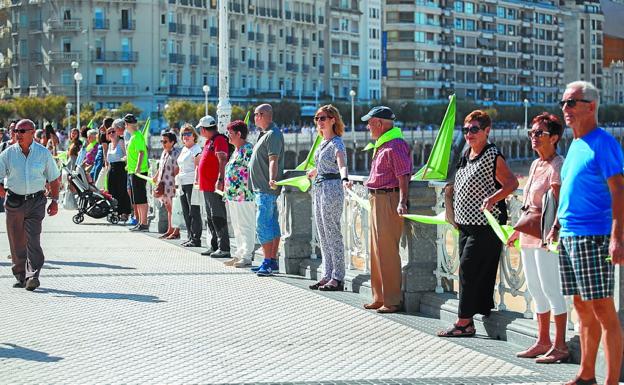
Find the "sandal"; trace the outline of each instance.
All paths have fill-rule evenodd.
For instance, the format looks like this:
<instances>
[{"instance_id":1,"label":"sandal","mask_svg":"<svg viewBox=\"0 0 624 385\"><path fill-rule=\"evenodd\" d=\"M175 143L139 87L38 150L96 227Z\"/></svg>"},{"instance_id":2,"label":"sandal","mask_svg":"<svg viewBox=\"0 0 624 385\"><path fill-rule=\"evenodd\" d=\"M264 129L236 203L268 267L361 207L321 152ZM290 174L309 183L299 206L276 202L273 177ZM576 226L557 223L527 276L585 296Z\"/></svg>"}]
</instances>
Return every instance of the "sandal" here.
<instances>
[{"instance_id":1,"label":"sandal","mask_svg":"<svg viewBox=\"0 0 624 385\"><path fill-rule=\"evenodd\" d=\"M476 334L476 330L474 326L474 322L472 321L464 326L460 326L454 323L453 326L445 330L438 332L437 335L439 337L472 337Z\"/></svg>"},{"instance_id":2,"label":"sandal","mask_svg":"<svg viewBox=\"0 0 624 385\"><path fill-rule=\"evenodd\" d=\"M567 385L597 385L597 382L595 377L586 380L581 378L582 377L578 376L573 380L566 383L564 384Z\"/></svg>"},{"instance_id":3,"label":"sandal","mask_svg":"<svg viewBox=\"0 0 624 385\"><path fill-rule=\"evenodd\" d=\"M384 305L376 310L377 314L378 313L386 314L395 313L401 310L399 305L392 305L386 306Z\"/></svg>"},{"instance_id":4,"label":"sandal","mask_svg":"<svg viewBox=\"0 0 624 385\"><path fill-rule=\"evenodd\" d=\"M318 290L321 291L344 291L344 285L342 281L340 281L332 279L332 280L327 283L324 285L319 287ZM332 283L336 283L333 286Z\"/></svg>"},{"instance_id":5,"label":"sandal","mask_svg":"<svg viewBox=\"0 0 624 385\"><path fill-rule=\"evenodd\" d=\"M516 353L516 357L521 358L535 358L541 355L546 354L550 351L552 345L540 344L536 343L524 351Z\"/></svg>"},{"instance_id":6,"label":"sandal","mask_svg":"<svg viewBox=\"0 0 624 385\"><path fill-rule=\"evenodd\" d=\"M382 307L384 303L374 302L372 303L371 303L363 305L364 308L370 310L376 310Z\"/></svg>"},{"instance_id":7,"label":"sandal","mask_svg":"<svg viewBox=\"0 0 624 385\"><path fill-rule=\"evenodd\" d=\"M560 349L553 346L543 357L536 358L534 362L544 364L563 363L568 360L570 355L568 349Z\"/></svg>"},{"instance_id":8,"label":"sandal","mask_svg":"<svg viewBox=\"0 0 624 385\"><path fill-rule=\"evenodd\" d=\"M180 238L180 234L178 230L178 232L174 231L174 232L170 234L170 235L166 237L166 239L171 240L175 240Z\"/></svg>"},{"instance_id":9,"label":"sandal","mask_svg":"<svg viewBox=\"0 0 624 385\"><path fill-rule=\"evenodd\" d=\"M309 289L313 290L317 290L321 287L328 283L330 281L324 280L326 279L321 279L321 280L314 284L309 286Z\"/></svg>"},{"instance_id":10,"label":"sandal","mask_svg":"<svg viewBox=\"0 0 624 385\"><path fill-rule=\"evenodd\" d=\"M163 234L158 237L160 239L165 239L171 235L174 233L172 233L167 232Z\"/></svg>"}]
</instances>

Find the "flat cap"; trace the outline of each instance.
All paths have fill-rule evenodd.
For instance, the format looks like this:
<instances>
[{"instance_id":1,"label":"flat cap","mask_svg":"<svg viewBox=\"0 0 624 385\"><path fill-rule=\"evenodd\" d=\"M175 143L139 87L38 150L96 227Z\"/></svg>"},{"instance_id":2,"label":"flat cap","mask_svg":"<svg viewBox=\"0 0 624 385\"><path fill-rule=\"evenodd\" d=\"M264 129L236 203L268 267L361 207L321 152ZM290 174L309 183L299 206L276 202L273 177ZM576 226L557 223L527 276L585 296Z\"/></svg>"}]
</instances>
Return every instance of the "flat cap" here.
<instances>
[{"instance_id":1,"label":"flat cap","mask_svg":"<svg viewBox=\"0 0 624 385\"><path fill-rule=\"evenodd\" d=\"M390 120L394 120L396 119L395 115L389 107L383 106L376 106L371 109L368 113L361 118L362 121L367 121L373 117L383 119Z\"/></svg>"}]
</instances>

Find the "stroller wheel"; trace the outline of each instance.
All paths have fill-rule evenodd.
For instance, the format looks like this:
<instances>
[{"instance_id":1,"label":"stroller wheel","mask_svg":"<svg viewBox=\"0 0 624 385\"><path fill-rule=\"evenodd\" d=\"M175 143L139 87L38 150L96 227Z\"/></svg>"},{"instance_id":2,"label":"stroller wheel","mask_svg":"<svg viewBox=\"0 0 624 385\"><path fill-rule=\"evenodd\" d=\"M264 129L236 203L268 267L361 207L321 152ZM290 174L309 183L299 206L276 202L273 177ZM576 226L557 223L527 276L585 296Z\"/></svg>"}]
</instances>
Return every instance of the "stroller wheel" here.
<instances>
[{"instance_id":1,"label":"stroller wheel","mask_svg":"<svg viewBox=\"0 0 624 385\"><path fill-rule=\"evenodd\" d=\"M118 224L119 223L119 219L118 215L114 214L109 214L107 218L108 222L114 225Z\"/></svg>"},{"instance_id":2,"label":"stroller wheel","mask_svg":"<svg viewBox=\"0 0 624 385\"><path fill-rule=\"evenodd\" d=\"M83 222L84 220L84 215L80 213L73 216L72 219L75 224L79 224Z\"/></svg>"}]
</instances>

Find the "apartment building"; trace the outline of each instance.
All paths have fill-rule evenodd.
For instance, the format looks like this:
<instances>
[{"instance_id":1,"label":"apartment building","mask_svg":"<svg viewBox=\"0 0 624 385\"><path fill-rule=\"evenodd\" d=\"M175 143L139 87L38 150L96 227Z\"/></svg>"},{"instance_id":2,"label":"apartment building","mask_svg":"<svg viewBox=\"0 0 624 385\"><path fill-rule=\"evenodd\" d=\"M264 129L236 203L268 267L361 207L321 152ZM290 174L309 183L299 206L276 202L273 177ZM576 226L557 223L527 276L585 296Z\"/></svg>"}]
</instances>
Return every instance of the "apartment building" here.
<instances>
[{"instance_id":1,"label":"apartment building","mask_svg":"<svg viewBox=\"0 0 624 385\"><path fill-rule=\"evenodd\" d=\"M84 76L80 86L81 100L95 103L96 107L114 108L127 100L146 111L159 112L170 98L204 100L202 85L210 85L209 99L216 102L218 90L218 17L217 0L161 0L147 1L131 0L93 1L71 0L0 0L0 35L6 38L0 42L0 85L4 97L24 95L43 96L50 94L75 95L74 71L78 71ZM229 0L229 47L230 97L234 103L293 98L303 104L315 104L320 99L348 99L350 90L357 90L357 100L379 99L381 95L381 0ZM72 62L80 64L77 70L71 66Z\"/></svg>"},{"instance_id":2,"label":"apartment building","mask_svg":"<svg viewBox=\"0 0 624 385\"><path fill-rule=\"evenodd\" d=\"M495 101L500 104L521 104L525 98L534 103L552 103L557 100L560 86L563 81L563 38L562 11L552 2L486 0L482 1L444 0L386 0L384 33L387 41L387 76L384 82L384 93L392 100L434 103L444 99L451 93L456 93L459 98L472 100L485 106Z\"/></svg>"}]
</instances>

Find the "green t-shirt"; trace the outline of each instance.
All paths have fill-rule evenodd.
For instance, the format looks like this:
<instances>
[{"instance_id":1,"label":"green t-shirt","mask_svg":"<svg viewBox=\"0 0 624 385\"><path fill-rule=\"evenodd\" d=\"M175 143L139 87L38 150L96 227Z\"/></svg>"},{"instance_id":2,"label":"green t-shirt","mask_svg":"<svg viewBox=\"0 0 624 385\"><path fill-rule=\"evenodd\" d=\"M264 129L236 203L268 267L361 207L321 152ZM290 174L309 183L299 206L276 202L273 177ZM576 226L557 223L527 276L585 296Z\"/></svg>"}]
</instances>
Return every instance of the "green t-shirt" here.
<instances>
[{"instance_id":1,"label":"green t-shirt","mask_svg":"<svg viewBox=\"0 0 624 385\"><path fill-rule=\"evenodd\" d=\"M132 174L136 169L139 157L139 153L142 152L144 153L141 166L140 168L140 172L148 172L149 168L148 163L148 159L147 148L143 134L137 129L132 135L130 140L128 144L127 153L127 171Z\"/></svg>"}]
</instances>

